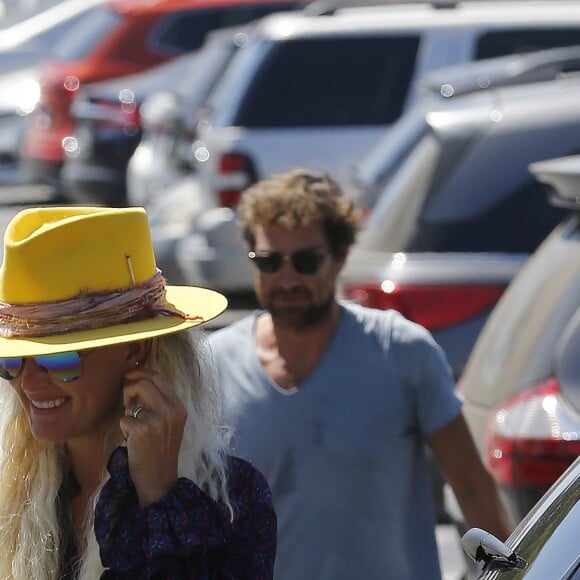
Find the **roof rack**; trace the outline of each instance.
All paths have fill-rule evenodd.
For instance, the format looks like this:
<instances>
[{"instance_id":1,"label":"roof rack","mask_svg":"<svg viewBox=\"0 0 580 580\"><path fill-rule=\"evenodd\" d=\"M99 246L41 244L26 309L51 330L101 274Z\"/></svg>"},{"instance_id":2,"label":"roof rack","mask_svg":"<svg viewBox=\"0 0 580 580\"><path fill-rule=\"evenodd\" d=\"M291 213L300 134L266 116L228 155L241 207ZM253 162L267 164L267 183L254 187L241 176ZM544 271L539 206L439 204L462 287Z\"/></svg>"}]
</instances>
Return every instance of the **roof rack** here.
<instances>
[{"instance_id":1,"label":"roof rack","mask_svg":"<svg viewBox=\"0 0 580 580\"><path fill-rule=\"evenodd\" d=\"M447 98L457 96L484 89L547 81L562 78L575 76L580 74L580 45L574 46L553 48L492 58L466 64L461 64L434 70L417 81L419 90L425 93L438 93Z\"/></svg>"},{"instance_id":2,"label":"roof rack","mask_svg":"<svg viewBox=\"0 0 580 580\"><path fill-rule=\"evenodd\" d=\"M338 9L351 8L380 7L400 5L429 4L434 8L439 9L451 9L456 7L460 0L314 0L303 9L303 13L310 16L329 16L334 14Z\"/></svg>"},{"instance_id":3,"label":"roof rack","mask_svg":"<svg viewBox=\"0 0 580 580\"><path fill-rule=\"evenodd\" d=\"M527 0L313 0L306 5L302 12L307 15L317 16L332 15L340 9L357 8L365 8L395 6L429 5L435 9L454 9L465 3L470 4L500 4L524 2ZM574 0L563 0L564 3L569 2L574 3ZM548 5L552 0L544 0Z\"/></svg>"}]
</instances>

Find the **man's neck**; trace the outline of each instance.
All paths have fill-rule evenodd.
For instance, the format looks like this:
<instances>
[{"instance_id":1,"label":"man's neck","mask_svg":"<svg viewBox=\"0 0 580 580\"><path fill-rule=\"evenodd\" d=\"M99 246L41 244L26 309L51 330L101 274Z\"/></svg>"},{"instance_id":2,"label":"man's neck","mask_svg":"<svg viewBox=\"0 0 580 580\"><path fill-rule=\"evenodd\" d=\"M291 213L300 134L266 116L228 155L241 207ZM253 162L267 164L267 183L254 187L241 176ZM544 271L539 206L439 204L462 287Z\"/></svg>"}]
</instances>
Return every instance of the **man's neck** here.
<instances>
[{"instance_id":1,"label":"man's neck","mask_svg":"<svg viewBox=\"0 0 580 580\"><path fill-rule=\"evenodd\" d=\"M297 326L277 321L268 311L258 317L257 328L257 339L265 345L276 345L280 349L290 348L296 351L306 350L317 344L326 343L334 335L339 323L341 312L339 304L335 302L325 316L315 322L302 326Z\"/></svg>"},{"instance_id":2,"label":"man's neck","mask_svg":"<svg viewBox=\"0 0 580 580\"><path fill-rule=\"evenodd\" d=\"M334 304L328 316L316 323L303 328L296 328L285 325L277 324L270 314L266 312L259 316L256 325L256 344L258 355L266 373L281 387L287 389L299 386L317 366L334 335L340 322L341 310L339 304Z\"/></svg>"}]
</instances>

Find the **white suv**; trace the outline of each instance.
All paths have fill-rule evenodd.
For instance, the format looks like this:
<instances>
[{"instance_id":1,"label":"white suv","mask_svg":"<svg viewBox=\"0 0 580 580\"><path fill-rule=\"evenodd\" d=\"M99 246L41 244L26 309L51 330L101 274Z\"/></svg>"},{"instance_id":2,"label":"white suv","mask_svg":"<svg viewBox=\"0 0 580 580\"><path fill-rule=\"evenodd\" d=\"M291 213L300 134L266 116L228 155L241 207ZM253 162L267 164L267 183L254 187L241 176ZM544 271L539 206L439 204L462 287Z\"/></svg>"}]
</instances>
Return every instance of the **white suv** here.
<instances>
[{"instance_id":1,"label":"white suv","mask_svg":"<svg viewBox=\"0 0 580 580\"><path fill-rule=\"evenodd\" d=\"M418 98L415 79L444 66L536 49L580 43L580 1L554 1L532 2L515 0L498 2L471 1L441 4L411 3L337 9L325 14L293 13L265 17L254 32L245 48L235 56L210 100L206 116L199 121L199 139L194 145L194 163L200 186L195 198L199 212L219 208L209 215L201 215L192 236L179 247L178 260L188 282L214 286L226 291L247 290L247 276L239 285L235 265L228 265L228 247L213 249L207 236L236 241L232 213L218 209L235 207L241 191L255 180L297 166L330 172L349 192L353 168L390 127Z\"/></svg>"}]
</instances>

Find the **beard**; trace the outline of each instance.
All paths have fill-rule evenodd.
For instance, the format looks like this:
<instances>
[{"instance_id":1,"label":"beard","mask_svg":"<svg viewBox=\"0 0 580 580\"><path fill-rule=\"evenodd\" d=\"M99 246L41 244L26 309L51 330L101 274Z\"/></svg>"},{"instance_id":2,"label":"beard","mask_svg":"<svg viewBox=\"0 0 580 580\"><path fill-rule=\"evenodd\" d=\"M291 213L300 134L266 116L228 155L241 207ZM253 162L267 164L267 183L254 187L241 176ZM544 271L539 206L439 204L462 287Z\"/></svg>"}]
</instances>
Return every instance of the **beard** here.
<instances>
[{"instance_id":1,"label":"beard","mask_svg":"<svg viewBox=\"0 0 580 580\"><path fill-rule=\"evenodd\" d=\"M330 317L334 303L334 294L330 293L318 301L314 300L309 291L302 289L288 291L276 290L266 296L261 291L256 292L258 300L261 306L270 313L275 324L280 326L298 331L306 330Z\"/></svg>"}]
</instances>

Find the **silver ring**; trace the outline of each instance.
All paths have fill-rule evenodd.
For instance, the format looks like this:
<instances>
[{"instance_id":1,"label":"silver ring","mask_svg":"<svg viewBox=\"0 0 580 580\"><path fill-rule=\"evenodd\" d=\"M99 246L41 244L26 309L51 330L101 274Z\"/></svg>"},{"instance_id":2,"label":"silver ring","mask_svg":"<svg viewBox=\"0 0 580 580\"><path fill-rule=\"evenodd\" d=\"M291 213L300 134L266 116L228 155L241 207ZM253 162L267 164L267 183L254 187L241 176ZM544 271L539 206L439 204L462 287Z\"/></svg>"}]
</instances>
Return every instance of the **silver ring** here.
<instances>
[{"instance_id":1,"label":"silver ring","mask_svg":"<svg viewBox=\"0 0 580 580\"><path fill-rule=\"evenodd\" d=\"M140 404L135 404L131 409L129 415L136 419L137 419L139 414L145 407Z\"/></svg>"}]
</instances>

